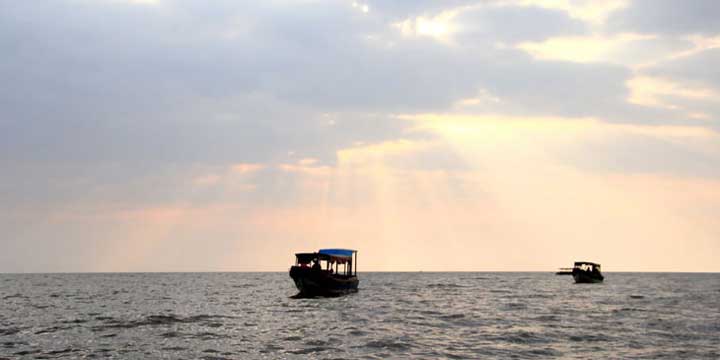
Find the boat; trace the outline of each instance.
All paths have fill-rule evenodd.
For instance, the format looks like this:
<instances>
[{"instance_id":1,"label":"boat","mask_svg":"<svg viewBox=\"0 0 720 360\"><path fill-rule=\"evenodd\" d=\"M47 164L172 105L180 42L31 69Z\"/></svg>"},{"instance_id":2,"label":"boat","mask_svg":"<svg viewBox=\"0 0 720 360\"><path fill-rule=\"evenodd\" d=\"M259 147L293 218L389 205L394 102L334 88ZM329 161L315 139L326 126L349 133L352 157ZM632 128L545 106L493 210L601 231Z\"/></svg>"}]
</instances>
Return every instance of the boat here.
<instances>
[{"instance_id":1,"label":"boat","mask_svg":"<svg viewBox=\"0 0 720 360\"><path fill-rule=\"evenodd\" d=\"M571 273L576 283L599 283L603 282L604 278L600 271L601 265L596 263L583 261L579 261L574 263Z\"/></svg>"},{"instance_id":2,"label":"boat","mask_svg":"<svg viewBox=\"0 0 720 360\"><path fill-rule=\"evenodd\" d=\"M358 291L357 264L357 251L348 249L322 249L312 253L295 253L296 260L295 265L291 266L289 273L299 291L297 297L338 296Z\"/></svg>"},{"instance_id":3,"label":"boat","mask_svg":"<svg viewBox=\"0 0 720 360\"><path fill-rule=\"evenodd\" d=\"M554 274L559 275L572 275L572 268L561 268Z\"/></svg>"}]
</instances>

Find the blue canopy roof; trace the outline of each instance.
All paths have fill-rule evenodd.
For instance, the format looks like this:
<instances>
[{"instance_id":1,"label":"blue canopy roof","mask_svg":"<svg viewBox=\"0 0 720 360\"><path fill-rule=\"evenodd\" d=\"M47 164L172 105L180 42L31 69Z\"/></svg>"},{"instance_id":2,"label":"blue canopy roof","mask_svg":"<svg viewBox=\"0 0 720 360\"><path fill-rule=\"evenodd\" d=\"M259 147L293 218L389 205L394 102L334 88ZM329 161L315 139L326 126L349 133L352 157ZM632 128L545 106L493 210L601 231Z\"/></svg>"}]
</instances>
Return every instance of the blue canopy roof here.
<instances>
[{"instance_id":1,"label":"blue canopy roof","mask_svg":"<svg viewBox=\"0 0 720 360\"><path fill-rule=\"evenodd\" d=\"M318 251L319 252L317 253L334 256L339 256L352 257L353 253L357 251L356 250L344 249L322 249Z\"/></svg>"}]
</instances>

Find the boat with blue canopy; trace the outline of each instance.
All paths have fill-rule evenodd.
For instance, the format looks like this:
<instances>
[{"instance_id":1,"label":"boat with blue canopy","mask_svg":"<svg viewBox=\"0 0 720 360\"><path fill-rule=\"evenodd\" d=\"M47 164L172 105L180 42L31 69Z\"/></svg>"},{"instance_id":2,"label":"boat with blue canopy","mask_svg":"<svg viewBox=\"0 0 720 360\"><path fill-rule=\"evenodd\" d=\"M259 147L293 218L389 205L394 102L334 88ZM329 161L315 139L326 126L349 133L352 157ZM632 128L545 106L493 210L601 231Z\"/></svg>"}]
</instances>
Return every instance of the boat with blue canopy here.
<instances>
[{"instance_id":1,"label":"boat with blue canopy","mask_svg":"<svg viewBox=\"0 0 720 360\"><path fill-rule=\"evenodd\" d=\"M298 295L302 297L325 296L337 296L357 291L359 282L357 275L357 251L349 249L322 249L312 253L295 253L296 260L295 265L291 266L289 273L300 293Z\"/></svg>"}]
</instances>

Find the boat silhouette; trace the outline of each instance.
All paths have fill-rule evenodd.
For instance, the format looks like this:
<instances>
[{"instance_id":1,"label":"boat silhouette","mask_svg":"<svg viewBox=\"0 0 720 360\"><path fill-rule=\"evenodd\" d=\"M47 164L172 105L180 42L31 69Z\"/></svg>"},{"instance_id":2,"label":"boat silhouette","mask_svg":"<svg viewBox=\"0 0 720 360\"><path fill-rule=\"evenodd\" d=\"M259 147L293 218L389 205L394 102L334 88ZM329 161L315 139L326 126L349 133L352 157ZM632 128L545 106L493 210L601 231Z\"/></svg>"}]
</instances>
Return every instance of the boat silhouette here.
<instances>
[{"instance_id":1,"label":"boat silhouette","mask_svg":"<svg viewBox=\"0 0 720 360\"><path fill-rule=\"evenodd\" d=\"M600 283L604 281L604 277L600 271L601 265L597 263L582 261L575 261L573 268L561 268L554 274L559 275L572 275L576 283Z\"/></svg>"},{"instance_id":2,"label":"boat silhouette","mask_svg":"<svg viewBox=\"0 0 720 360\"><path fill-rule=\"evenodd\" d=\"M317 252L309 253L296 253L296 264L291 267L289 273L299 291L296 297L334 296L338 296L353 292L357 292L359 281L357 277L357 251L348 249L322 249Z\"/></svg>"}]
</instances>

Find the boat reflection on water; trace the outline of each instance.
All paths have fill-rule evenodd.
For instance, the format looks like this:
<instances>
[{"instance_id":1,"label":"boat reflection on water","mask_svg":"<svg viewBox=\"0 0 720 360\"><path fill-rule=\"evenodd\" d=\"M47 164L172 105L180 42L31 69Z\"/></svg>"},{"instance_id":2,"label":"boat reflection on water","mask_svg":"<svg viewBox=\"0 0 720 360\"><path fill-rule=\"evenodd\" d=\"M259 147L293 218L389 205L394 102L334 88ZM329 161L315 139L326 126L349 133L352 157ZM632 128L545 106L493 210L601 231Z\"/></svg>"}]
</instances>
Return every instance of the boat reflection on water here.
<instances>
[{"instance_id":1,"label":"boat reflection on water","mask_svg":"<svg viewBox=\"0 0 720 360\"><path fill-rule=\"evenodd\" d=\"M309 253L296 253L296 264L291 267L289 273L299 291L295 297L338 296L353 292L357 292L359 281L357 277L357 251L348 249L322 249L317 252Z\"/></svg>"}]
</instances>

